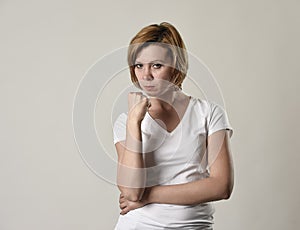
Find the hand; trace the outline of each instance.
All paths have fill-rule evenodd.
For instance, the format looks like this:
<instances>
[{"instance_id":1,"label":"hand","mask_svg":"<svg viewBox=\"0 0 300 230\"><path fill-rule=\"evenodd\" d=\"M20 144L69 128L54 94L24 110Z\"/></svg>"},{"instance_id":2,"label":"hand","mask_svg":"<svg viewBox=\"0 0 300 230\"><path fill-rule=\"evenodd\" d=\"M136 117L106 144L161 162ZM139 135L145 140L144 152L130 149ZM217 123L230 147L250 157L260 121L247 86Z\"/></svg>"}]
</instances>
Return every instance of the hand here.
<instances>
[{"instance_id":1,"label":"hand","mask_svg":"<svg viewBox=\"0 0 300 230\"><path fill-rule=\"evenodd\" d=\"M141 93L137 92L132 92L128 94L128 106L129 112L128 117L130 121L139 122L141 122L143 119L147 111L147 110L150 105L148 98Z\"/></svg>"},{"instance_id":2,"label":"hand","mask_svg":"<svg viewBox=\"0 0 300 230\"><path fill-rule=\"evenodd\" d=\"M121 194L120 193L119 202L119 206L121 210L120 214L123 215L127 214L130 211L144 206L148 204L145 198L141 200L136 202L132 201L131 201L127 199Z\"/></svg>"}]
</instances>

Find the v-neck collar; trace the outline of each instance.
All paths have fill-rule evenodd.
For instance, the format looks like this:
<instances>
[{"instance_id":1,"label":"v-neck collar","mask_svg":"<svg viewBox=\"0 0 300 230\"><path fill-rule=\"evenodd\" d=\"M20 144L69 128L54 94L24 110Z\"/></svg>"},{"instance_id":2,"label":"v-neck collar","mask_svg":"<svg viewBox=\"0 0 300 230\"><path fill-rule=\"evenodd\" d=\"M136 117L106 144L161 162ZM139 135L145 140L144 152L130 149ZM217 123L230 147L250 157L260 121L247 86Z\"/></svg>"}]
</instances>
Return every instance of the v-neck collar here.
<instances>
[{"instance_id":1,"label":"v-neck collar","mask_svg":"<svg viewBox=\"0 0 300 230\"><path fill-rule=\"evenodd\" d=\"M182 123L186 116L188 116L185 114L187 114L189 109L190 109L192 102L192 98L193 97L189 96L189 100L188 105L187 105L183 115L181 119L176 126L172 131L168 131L168 130L164 128L160 125L158 123L148 112L146 114L152 122L153 123L160 129L165 133L170 136L174 134L181 125L182 127Z\"/></svg>"}]
</instances>

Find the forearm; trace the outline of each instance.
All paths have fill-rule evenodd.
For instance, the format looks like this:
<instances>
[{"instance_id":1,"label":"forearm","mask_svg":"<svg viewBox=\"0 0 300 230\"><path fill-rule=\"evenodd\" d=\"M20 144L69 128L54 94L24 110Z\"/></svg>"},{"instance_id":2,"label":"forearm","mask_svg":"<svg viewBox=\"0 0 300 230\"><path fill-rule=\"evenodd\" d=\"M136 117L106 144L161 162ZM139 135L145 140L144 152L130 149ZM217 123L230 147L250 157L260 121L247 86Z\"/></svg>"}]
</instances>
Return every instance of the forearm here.
<instances>
[{"instance_id":1,"label":"forearm","mask_svg":"<svg viewBox=\"0 0 300 230\"><path fill-rule=\"evenodd\" d=\"M234 178L233 164L229 147L228 134L224 131L219 131L208 137L209 156L217 156L213 163L210 165L210 177L183 184L163 186L155 186L149 189L147 200L148 203L160 203L173 204L190 205L219 200L224 199L228 199L230 196L233 188Z\"/></svg>"},{"instance_id":2,"label":"forearm","mask_svg":"<svg viewBox=\"0 0 300 230\"><path fill-rule=\"evenodd\" d=\"M157 186L150 188L147 194L147 203L161 203L168 204L189 205L193 205L211 201L221 200L222 199L229 199L231 191L229 183L216 178L207 178L188 183L175 185Z\"/></svg>"},{"instance_id":3,"label":"forearm","mask_svg":"<svg viewBox=\"0 0 300 230\"><path fill-rule=\"evenodd\" d=\"M127 127L127 133L126 140L123 153L119 159L118 172L118 186L120 190L124 195L128 199L133 201L138 200L142 197L144 190L146 178L146 175L144 166L144 162L142 152L142 141L140 127L140 123L134 123L128 122Z\"/></svg>"}]
</instances>

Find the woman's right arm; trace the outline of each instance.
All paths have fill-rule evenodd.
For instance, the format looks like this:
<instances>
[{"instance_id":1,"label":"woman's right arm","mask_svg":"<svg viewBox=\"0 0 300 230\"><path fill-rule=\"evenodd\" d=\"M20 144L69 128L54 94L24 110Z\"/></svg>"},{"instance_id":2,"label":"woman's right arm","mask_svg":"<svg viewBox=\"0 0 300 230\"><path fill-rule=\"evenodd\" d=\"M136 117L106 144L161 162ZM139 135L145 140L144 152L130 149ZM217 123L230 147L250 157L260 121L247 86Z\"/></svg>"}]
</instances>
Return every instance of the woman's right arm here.
<instances>
[{"instance_id":1,"label":"woman's right arm","mask_svg":"<svg viewBox=\"0 0 300 230\"><path fill-rule=\"evenodd\" d=\"M146 179L146 174L142 152L142 146L141 123L147 110L148 99L140 93L130 93L128 96L128 104L129 110L127 119L126 130L126 140L123 142L119 142L115 144L118 155L118 164L117 181L118 187L122 195L127 199L131 201L139 201L142 197L145 189Z\"/></svg>"},{"instance_id":2,"label":"woman's right arm","mask_svg":"<svg viewBox=\"0 0 300 230\"><path fill-rule=\"evenodd\" d=\"M142 200L135 202L129 201L121 194L119 201L122 215L123 215L132 210L151 203L154 203L184 205L194 205L202 203L224 199L229 199L232 192L234 180L233 169L233 164L231 154L229 138L228 132L224 130L221 130L214 133L208 137L208 159L210 167L210 175L209 177L182 184L170 185L158 185L146 189Z\"/></svg>"}]
</instances>

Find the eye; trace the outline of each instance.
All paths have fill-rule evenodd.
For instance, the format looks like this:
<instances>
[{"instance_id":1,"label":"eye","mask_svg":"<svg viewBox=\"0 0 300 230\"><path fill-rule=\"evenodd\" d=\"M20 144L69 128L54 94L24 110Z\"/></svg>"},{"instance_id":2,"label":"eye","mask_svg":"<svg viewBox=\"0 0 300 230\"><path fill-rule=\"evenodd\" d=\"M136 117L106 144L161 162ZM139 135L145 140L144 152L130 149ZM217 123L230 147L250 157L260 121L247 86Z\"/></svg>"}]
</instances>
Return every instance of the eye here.
<instances>
[{"instance_id":1,"label":"eye","mask_svg":"<svg viewBox=\"0 0 300 230\"><path fill-rule=\"evenodd\" d=\"M135 66L134 67L138 69L140 69L144 66L141 64L135 64Z\"/></svg>"},{"instance_id":2,"label":"eye","mask_svg":"<svg viewBox=\"0 0 300 230\"><path fill-rule=\"evenodd\" d=\"M154 67L152 68L158 69L162 67L162 64L156 63L155 62L152 66Z\"/></svg>"}]
</instances>

